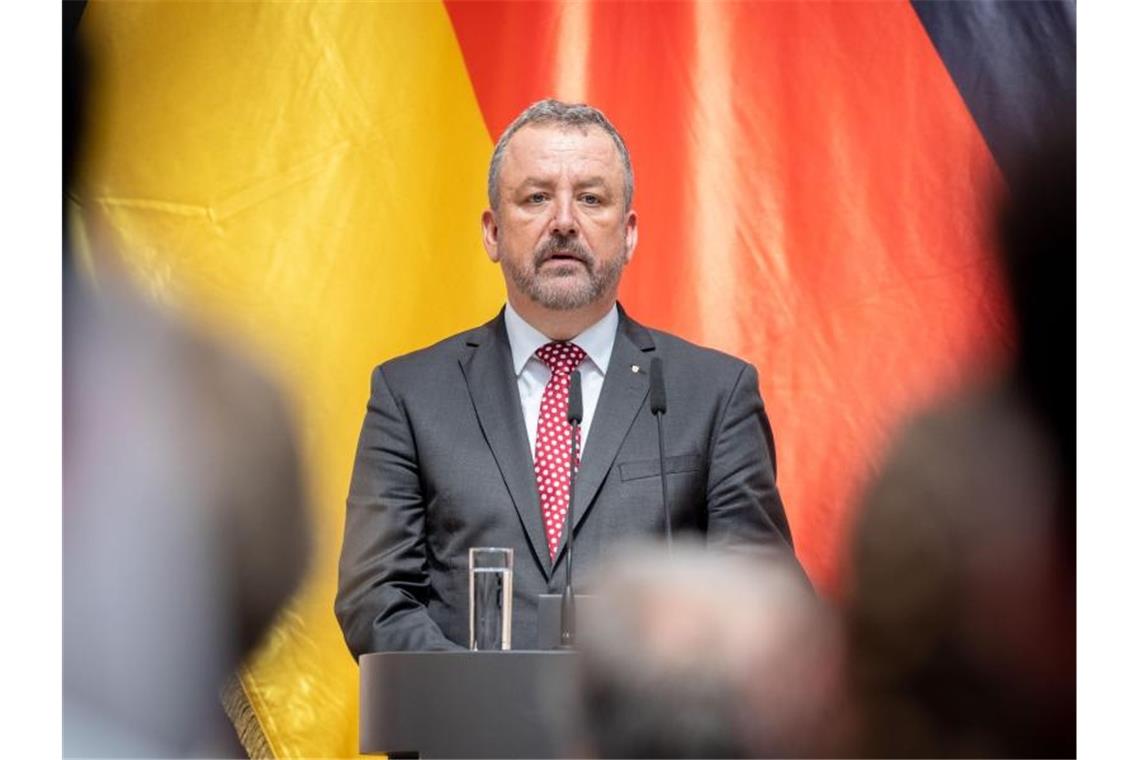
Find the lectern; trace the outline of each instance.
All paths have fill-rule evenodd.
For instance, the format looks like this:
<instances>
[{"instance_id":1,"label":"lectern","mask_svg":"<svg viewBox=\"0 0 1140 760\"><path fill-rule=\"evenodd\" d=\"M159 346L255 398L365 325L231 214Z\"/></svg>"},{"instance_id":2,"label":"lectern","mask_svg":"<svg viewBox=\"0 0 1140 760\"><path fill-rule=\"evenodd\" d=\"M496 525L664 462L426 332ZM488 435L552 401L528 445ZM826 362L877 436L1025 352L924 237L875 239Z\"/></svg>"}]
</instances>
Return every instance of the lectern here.
<instances>
[{"instance_id":1,"label":"lectern","mask_svg":"<svg viewBox=\"0 0 1140 760\"><path fill-rule=\"evenodd\" d=\"M360 751L367 754L385 753L394 758L478 758L561 757L570 752L566 719L577 675L574 651L546 651L468 652L439 652L377 653L360 656Z\"/></svg>"}]
</instances>

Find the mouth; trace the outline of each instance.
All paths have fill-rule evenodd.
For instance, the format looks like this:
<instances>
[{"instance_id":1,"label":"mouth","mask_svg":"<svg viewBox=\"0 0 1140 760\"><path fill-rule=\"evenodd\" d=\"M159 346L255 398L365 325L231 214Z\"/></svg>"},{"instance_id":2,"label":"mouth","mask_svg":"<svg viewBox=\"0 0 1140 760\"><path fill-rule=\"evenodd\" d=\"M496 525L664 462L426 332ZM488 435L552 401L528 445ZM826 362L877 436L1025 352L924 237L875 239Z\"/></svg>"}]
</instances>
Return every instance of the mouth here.
<instances>
[{"instance_id":1,"label":"mouth","mask_svg":"<svg viewBox=\"0 0 1140 760\"><path fill-rule=\"evenodd\" d=\"M561 265L578 264L589 269L590 264L590 260L584 251L577 250L573 247L561 247L555 248L551 248L540 252L539 267L551 263L557 266Z\"/></svg>"},{"instance_id":2,"label":"mouth","mask_svg":"<svg viewBox=\"0 0 1140 760\"><path fill-rule=\"evenodd\" d=\"M585 263L582 258L572 253L566 252L558 252L552 254L544 259L543 263L552 262L557 262L561 263L570 262Z\"/></svg>"}]
</instances>

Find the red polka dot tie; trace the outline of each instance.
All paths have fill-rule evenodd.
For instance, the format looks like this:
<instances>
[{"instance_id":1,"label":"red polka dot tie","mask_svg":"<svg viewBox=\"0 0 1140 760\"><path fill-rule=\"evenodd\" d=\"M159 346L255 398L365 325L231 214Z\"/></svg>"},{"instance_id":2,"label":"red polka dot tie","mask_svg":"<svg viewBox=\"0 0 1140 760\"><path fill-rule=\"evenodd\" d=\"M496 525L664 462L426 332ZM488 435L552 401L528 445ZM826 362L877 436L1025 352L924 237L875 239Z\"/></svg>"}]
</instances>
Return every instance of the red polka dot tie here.
<instances>
[{"instance_id":1,"label":"red polka dot tie","mask_svg":"<svg viewBox=\"0 0 1140 760\"><path fill-rule=\"evenodd\" d=\"M552 342L540 347L534 355L550 368L552 374L541 399L534 458L536 478L542 511L546 538L551 558L556 555L568 509L572 427L567 421L570 375L586 357L585 351L572 343Z\"/></svg>"}]
</instances>

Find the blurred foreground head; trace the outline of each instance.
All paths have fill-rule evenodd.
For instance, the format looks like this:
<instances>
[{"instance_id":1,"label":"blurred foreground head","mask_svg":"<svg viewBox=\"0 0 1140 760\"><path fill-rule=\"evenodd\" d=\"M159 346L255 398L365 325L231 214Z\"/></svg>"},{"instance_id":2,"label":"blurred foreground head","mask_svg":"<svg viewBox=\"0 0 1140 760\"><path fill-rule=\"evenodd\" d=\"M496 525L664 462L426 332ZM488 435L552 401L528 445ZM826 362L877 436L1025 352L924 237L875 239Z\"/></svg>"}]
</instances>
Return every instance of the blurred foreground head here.
<instances>
[{"instance_id":1,"label":"blurred foreground head","mask_svg":"<svg viewBox=\"0 0 1140 760\"><path fill-rule=\"evenodd\" d=\"M861 715L860 752L873 756L1074 756L1075 751L1075 140L1065 132L1026 155L1008 179L1008 195L995 213L1002 240L1001 258L1014 310L1018 342L1011 372L991 385L962 393L913 421L894 444L878 478L865 495L853 541L847 613L853 693Z\"/></svg>"},{"instance_id":2,"label":"blurred foreground head","mask_svg":"<svg viewBox=\"0 0 1140 760\"><path fill-rule=\"evenodd\" d=\"M221 710L220 689L299 583L307 566L308 540L305 491L290 418L275 388L243 358L210 342L123 291L106 284L97 295L72 283L66 292L64 405L63 604L64 751L66 756L215 756L229 754L234 734Z\"/></svg>"},{"instance_id":3,"label":"blurred foreground head","mask_svg":"<svg viewBox=\"0 0 1140 760\"><path fill-rule=\"evenodd\" d=\"M1076 366L1076 129L1066 128L1055 131L1031 151L1027 151L1008 177L1008 192L996 214L1002 265L1016 323L1017 339L1014 379L1058 445L1069 476L1075 476Z\"/></svg>"},{"instance_id":4,"label":"blurred foreground head","mask_svg":"<svg viewBox=\"0 0 1140 760\"><path fill-rule=\"evenodd\" d=\"M579 640L582 668L579 714L582 749L601 757L739 757L826 754L827 720L832 716L839 669L836 629L797 567L778 559L759 559L709 553L703 546L678 544L670 554L662 547L631 547L597 573L602 594L583 616Z\"/></svg>"}]
</instances>

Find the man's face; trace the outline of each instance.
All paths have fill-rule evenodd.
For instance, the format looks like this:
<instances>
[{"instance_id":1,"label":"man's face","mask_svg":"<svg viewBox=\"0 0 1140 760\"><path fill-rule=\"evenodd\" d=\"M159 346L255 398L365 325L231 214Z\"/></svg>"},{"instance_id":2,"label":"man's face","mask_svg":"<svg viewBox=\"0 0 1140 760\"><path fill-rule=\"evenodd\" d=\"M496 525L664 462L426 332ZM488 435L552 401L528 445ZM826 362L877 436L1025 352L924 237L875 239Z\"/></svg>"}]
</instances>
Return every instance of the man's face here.
<instances>
[{"instance_id":1,"label":"man's face","mask_svg":"<svg viewBox=\"0 0 1140 760\"><path fill-rule=\"evenodd\" d=\"M614 300L622 269L629 261L637 241L636 213L625 210L624 172L620 155L612 139L602 129L531 125L516 131L505 149L500 171L498 208L483 213L484 243L491 260L502 265L512 304L524 298L550 310L571 310Z\"/></svg>"}]
</instances>

